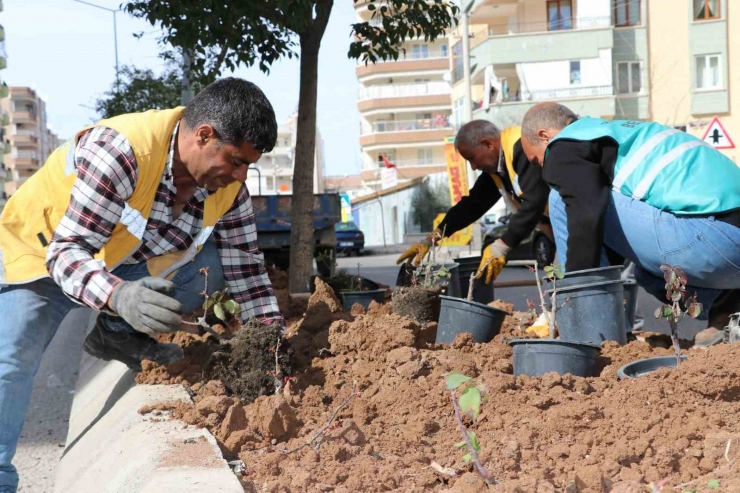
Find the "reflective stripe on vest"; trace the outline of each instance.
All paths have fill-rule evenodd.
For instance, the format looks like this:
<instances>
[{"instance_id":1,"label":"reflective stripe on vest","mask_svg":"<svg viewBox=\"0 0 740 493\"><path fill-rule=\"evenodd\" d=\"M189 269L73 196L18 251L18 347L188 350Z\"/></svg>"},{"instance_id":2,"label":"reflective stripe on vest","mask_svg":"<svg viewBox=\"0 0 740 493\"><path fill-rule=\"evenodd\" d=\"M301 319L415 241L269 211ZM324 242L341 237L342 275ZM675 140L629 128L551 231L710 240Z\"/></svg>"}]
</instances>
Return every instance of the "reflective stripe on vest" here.
<instances>
[{"instance_id":1,"label":"reflective stripe on vest","mask_svg":"<svg viewBox=\"0 0 740 493\"><path fill-rule=\"evenodd\" d=\"M685 132L653 122L606 120L584 117L566 126L550 143L548 147L558 140L589 141L605 138L613 140L618 147L612 184L614 190L657 208L677 214L705 215L740 209L740 168L726 156L699 139ZM549 152L546 152L544 165L547 166Z\"/></svg>"}]
</instances>

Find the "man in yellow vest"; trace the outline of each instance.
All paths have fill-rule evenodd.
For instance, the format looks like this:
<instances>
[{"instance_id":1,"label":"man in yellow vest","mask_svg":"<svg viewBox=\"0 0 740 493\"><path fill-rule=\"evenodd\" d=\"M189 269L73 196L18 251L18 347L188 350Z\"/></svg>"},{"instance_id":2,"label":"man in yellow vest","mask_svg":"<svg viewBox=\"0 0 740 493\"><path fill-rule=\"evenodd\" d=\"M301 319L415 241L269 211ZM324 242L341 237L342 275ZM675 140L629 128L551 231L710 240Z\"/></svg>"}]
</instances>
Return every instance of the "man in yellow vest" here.
<instances>
[{"instance_id":1,"label":"man in yellow vest","mask_svg":"<svg viewBox=\"0 0 740 493\"><path fill-rule=\"evenodd\" d=\"M484 249L477 277L483 279L487 285L498 276L505 265L508 252L528 236L538 224L552 238L548 217L544 215L549 195L549 186L542 180L540 168L531 164L522 151L520 127L511 127L501 131L491 122L486 120L474 120L462 126L455 139L455 147L463 158L469 162L472 168L483 172L467 195L448 211L437 229L421 242L413 245L397 259L397 264L409 259L418 265L434 243L444 235L448 236L468 226L482 216L503 196L508 205L516 209L509 223L508 231L499 239Z\"/></svg>"},{"instance_id":2,"label":"man in yellow vest","mask_svg":"<svg viewBox=\"0 0 740 493\"><path fill-rule=\"evenodd\" d=\"M10 199L0 217L0 477L0 491L16 492L18 477L12 461L42 355L66 314L78 304L101 311L95 327L85 342L85 351L104 360L117 359L138 371L143 358L166 364L182 358L181 348L171 344L160 344L151 336L179 329L182 313L191 312L203 304L204 277L199 270L209 268L208 293L227 287L232 298L240 305L242 321L254 317L268 323L284 323L266 272L262 254L258 251L254 212L246 184L247 167L273 148L278 130L272 106L260 89L248 81L226 77L208 86L185 108L116 116L79 131L75 137L52 153L41 170L28 179Z\"/></svg>"}]
</instances>

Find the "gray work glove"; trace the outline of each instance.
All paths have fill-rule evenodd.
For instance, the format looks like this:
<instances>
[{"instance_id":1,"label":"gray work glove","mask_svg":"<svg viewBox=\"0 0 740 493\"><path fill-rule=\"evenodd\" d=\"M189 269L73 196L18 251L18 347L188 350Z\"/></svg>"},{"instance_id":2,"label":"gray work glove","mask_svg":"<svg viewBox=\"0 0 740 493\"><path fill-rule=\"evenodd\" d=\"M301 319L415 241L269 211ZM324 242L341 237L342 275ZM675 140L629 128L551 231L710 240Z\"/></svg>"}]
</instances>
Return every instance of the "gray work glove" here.
<instances>
[{"instance_id":1,"label":"gray work glove","mask_svg":"<svg viewBox=\"0 0 740 493\"><path fill-rule=\"evenodd\" d=\"M114 312L140 332L153 336L162 333L177 331L180 327L182 306L179 301L171 297L175 290L175 284L165 279L153 277L147 277L137 281L125 282L113 291L109 303Z\"/></svg>"}]
</instances>

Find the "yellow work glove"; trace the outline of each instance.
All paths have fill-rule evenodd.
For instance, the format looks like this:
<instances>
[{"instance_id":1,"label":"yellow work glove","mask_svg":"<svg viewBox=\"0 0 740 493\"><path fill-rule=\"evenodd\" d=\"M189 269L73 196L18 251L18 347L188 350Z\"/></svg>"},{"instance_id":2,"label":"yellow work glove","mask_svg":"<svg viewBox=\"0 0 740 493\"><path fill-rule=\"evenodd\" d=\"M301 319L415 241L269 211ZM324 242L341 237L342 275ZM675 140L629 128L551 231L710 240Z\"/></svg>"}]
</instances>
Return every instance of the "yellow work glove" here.
<instances>
[{"instance_id":1,"label":"yellow work glove","mask_svg":"<svg viewBox=\"0 0 740 493\"><path fill-rule=\"evenodd\" d=\"M484 250L480 264L476 275L476 279L483 279L485 284L490 284L491 281L497 278L506 263L506 256L511 248L499 239L490 245Z\"/></svg>"},{"instance_id":2,"label":"yellow work glove","mask_svg":"<svg viewBox=\"0 0 740 493\"><path fill-rule=\"evenodd\" d=\"M547 338L549 335L549 323L547 318L543 312L538 318L531 326L526 329L526 333L532 333L536 334L540 338Z\"/></svg>"},{"instance_id":3,"label":"yellow work glove","mask_svg":"<svg viewBox=\"0 0 740 493\"><path fill-rule=\"evenodd\" d=\"M431 233L422 241L414 244L399 256L396 262L397 265L405 261L410 260L415 265L419 265L430 249L441 237L441 233L437 230Z\"/></svg>"}]
</instances>

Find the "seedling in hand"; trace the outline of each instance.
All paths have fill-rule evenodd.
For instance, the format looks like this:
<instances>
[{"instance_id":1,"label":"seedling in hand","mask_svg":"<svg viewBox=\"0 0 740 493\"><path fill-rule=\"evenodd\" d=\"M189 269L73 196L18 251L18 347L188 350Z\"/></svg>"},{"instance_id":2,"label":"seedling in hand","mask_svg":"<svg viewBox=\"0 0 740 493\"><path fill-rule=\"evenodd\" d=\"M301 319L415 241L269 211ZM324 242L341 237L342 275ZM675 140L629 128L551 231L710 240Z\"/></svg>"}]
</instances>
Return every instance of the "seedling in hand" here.
<instances>
[{"instance_id":1,"label":"seedling in hand","mask_svg":"<svg viewBox=\"0 0 740 493\"><path fill-rule=\"evenodd\" d=\"M204 298L203 310L204 312L202 316L197 318L195 322L182 321L182 323L201 327L219 341L223 340L220 334L216 333L206 321L209 310L213 310L214 315L225 323L228 323L226 314L229 313L233 317L238 316L240 312L240 306L235 300L225 299L227 288L225 288L221 291L215 291L212 295L208 295L207 291L208 287L208 268L205 267L199 270L204 277L205 288L201 294Z\"/></svg>"},{"instance_id":2,"label":"seedling in hand","mask_svg":"<svg viewBox=\"0 0 740 493\"><path fill-rule=\"evenodd\" d=\"M667 299L671 304L665 304L658 308L654 314L656 319L665 318L668 320L671 330L671 337L677 360L677 367L681 362L681 349L679 344L678 331L678 324L687 313L692 318L696 318L701 314L703 307L701 303L697 302L696 294L690 297L686 289L688 278L681 268L677 266L674 267L664 263L660 268L664 273L665 286ZM681 307L682 303L685 308L685 312Z\"/></svg>"},{"instance_id":3,"label":"seedling in hand","mask_svg":"<svg viewBox=\"0 0 740 493\"><path fill-rule=\"evenodd\" d=\"M454 447L467 450L462 460L467 464L473 463L475 470L487 484L495 484L499 483L485 469L480 461L478 454L481 448L477 435L472 431L466 429L462 420L462 415L466 415L475 422L478 418L480 413L480 405L488 401L487 390L483 382L467 376L459 372L451 372L444 375L447 388L449 390L456 420L463 438L462 442L456 443ZM461 389L458 399L456 393L457 389Z\"/></svg>"}]
</instances>

